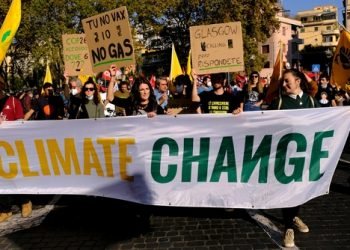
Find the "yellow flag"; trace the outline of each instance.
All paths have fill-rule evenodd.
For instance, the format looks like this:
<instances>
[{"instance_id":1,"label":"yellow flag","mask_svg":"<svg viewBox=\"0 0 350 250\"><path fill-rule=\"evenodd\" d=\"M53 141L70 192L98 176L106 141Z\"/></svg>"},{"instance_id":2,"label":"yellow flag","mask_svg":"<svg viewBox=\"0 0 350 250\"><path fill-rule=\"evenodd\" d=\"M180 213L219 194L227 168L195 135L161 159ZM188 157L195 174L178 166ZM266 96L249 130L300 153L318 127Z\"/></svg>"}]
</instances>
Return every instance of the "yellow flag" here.
<instances>
[{"instance_id":1,"label":"yellow flag","mask_svg":"<svg viewBox=\"0 0 350 250\"><path fill-rule=\"evenodd\" d=\"M268 90L266 95L265 100L267 103L271 103L272 100L277 96L278 96L279 86L279 82L282 75L282 65L283 61L282 57L283 55L282 50L282 46L280 46L280 48L278 52L274 66L272 75L270 79L270 82Z\"/></svg>"},{"instance_id":2,"label":"yellow flag","mask_svg":"<svg viewBox=\"0 0 350 250\"><path fill-rule=\"evenodd\" d=\"M90 77L94 78L94 76L90 75L78 75L78 79L80 79L83 85L84 85L84 84Z\"/></svg>"},{"instance_id":3,"label":"yellow flag","mask_svg":"<svg viewBox=\"0 0 350 250\"><path fill-rule=\"evenodd\" d=\"M21 0L13 0L10 7L5 19L1 27L0 32L0 62L1 64L4 59L7 51L11 44L11 43L20 24L21 18Z\"/></svg>"},{"instance_id":4,"label":"yellow flag","mask_svg":"<svg viewBox=\"0 0 350 250\"><path fill-rule=\"evenodd\" d=\"M189 52L187 63L186 73L190 78L191 81L193 81L193 79L191 73L192 69L191 58L191 49Z\"/></svg>"},{"instance_id":5,"label":"yellow flag","mask_svg":"<svg viewBox=\"0 0 350 250\"><path fill-rule=\"evenodd\" d=\"M50 63L47 63L46 70L46 72L44 80L44 84L47 83L51 83L52 85L52 78L50 69L49 64Z\"/></svg>"},{"instance_id":6,"label":"yellow flag","mask_svg":"<svg viewBox=\"0 0 350 250\"><path fill-rule=\"evenodd\" d=\"M183 74L183 72L179 62L179 60L176 53L175 48L173 43L172 45L172 49L171 62L170 76L169 76L171 81L172 80L176 78L179 75Z\"/></svg>"},{"instance_id":7,"label":"yellow flag","mask_svg":"<svg viewBox=\"0 0 350 250\"><path fill-rule=\"evenodd\" d=\"M350 91L350 56L349 58L350 50L350 33L344 29L341 33L335 53L333 59L331 75L331 83L336 84L342 88L344 90Z\"/></svg>"}]
</instances>

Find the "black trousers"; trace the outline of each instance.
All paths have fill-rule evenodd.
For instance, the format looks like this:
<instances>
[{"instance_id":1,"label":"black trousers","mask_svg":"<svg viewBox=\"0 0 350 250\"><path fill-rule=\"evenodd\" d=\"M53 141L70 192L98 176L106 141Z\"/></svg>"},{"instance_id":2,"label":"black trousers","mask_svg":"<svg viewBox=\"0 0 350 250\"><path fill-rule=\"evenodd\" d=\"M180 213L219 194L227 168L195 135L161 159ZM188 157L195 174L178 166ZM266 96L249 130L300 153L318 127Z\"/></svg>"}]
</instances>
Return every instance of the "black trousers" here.
<instances>
[{"instance_id":1,"label":"black trousers","mask_svg":"<svg viewBox=\"0 0 350 250\"><path fill-rule=\"evenodd\" d=\"M12 211L12 205L17 205L21 206L21 205L29 202L30 200L29 196L25 195L0 195L0 213L7 213Z\"/></svg>"},{"instance_id":2,"label":"black trousers","mask_svg":"<svg viewBox=\"0 0 350 250\"><path fill-rule=\"evenodd\" d=\"M293 227L293 221L294 217L295 217L299 214L300 206L296 206L298 207L282 208L282 214L286 230L288 229L292 229Z\"/></svg>"}]
</instances>

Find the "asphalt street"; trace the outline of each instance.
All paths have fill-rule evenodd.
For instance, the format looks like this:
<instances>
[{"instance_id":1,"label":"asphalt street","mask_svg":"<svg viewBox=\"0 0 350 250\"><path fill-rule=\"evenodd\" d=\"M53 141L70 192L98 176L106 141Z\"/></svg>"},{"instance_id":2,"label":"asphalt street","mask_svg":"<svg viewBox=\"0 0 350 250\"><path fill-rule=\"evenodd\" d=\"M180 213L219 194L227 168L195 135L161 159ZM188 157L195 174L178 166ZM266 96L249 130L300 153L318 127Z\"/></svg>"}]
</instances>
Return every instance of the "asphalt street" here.
<instances>
[{"instance_id":1,"label":"asphalt street","mask_svg":"<svg viewBox=\"0 0 350 250\"><path fill-rule=\"evenodd\" d=\"M19 208L14 206L15 214L9 221L0 224L0 249L99 249L115 250L120 249L199 249L221 250L238 249L281 249L281 243L283 226L279 209L263 210L252 210L236 209L232 211L215 208L183 208L148 206L121 201L97 197L75 196L33 196L34 211L30 218L21 218ZM310 233L296 233L296 249L350 249L350 155L345 149L334 175L329 194L313 199L302 206L301 216L310 228Z\"/></svg>"}]
</instances>

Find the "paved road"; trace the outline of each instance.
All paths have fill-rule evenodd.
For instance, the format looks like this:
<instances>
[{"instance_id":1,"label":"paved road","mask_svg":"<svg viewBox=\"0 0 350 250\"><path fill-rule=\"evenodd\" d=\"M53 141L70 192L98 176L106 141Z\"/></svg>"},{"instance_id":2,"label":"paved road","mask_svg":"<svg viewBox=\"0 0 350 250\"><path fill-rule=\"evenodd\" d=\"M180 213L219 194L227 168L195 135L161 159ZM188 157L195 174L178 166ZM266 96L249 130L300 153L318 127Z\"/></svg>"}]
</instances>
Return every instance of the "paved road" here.
<instances>
[{"instance_id":1,"label":"paved road","mask_svg":"<svg viewBox=\"0 0 350 250\"><path fill-rule=\"evenodd\" d=\"M247 210L237 209L231 212L223 209L201 208L177 208L146 206L96 197L70 196L35 196L32 201L35 205L33 216L27 219L22 219L18 213L8 222L0 223L0 250L13 249L104 249L112 250L117 249L199 249L221 250L240 249L280 249L282 227L280 209L264 210ZM332 182L330 194L315 199L302 206L301 215L303 219L310 226L310 234L296 233L296 249L350 249L350 184L348 179L350 175L350 155L344 154L343 160L339 163Z\"/></svg>"}]
</instances>

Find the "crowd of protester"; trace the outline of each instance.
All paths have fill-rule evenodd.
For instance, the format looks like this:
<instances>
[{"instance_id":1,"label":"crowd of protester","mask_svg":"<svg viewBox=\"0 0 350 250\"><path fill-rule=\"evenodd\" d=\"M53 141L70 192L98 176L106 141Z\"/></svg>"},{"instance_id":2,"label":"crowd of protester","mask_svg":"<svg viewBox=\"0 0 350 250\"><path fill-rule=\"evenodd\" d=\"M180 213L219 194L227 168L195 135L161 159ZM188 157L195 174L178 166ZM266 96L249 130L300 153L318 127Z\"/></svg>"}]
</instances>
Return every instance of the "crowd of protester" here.
<instances>
[{"instance_id":1,"label":"crowd of protester","mask_svg":"<svg viewBox=\"0 0 350 250\"><path fill-rule=\"evenodd\" d=\"M54 88L52 83L44 83L41 89L31 88L26 88L16 93L9 91L1 91L0 102L1 116L2 120L50 120L96 118L148 114L152 116L162 114L174 114L174 108L176 112L189 113L235 113L261 110L269 107L271 103L267 103L265 99L269 88L269 79L262 78L257 70L252 72L247 76L243 71L235 75L229 83L225 74L217 74L198 76L194 73L190 76L186 75L180 75L171 82L167 76L161 76L153 83L143 76L136 77L129 80L123 78L115 72L119 70L112 66L109 70L101 74L98 78L90 77L86 82L82 82L78 77L70 77L64 74L65 81L62 87ZM325 107L341 106L350 104L350 98L348 92L330 83L328 74L321 74L317 82L304 73L301 76L307 84L306 93L315 98L316 106ZM214 104L223 101L227 101L228 108Z\"/></svg>"}]
</instances>

